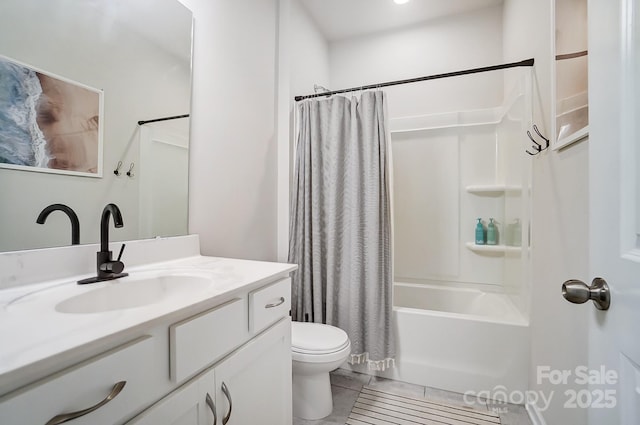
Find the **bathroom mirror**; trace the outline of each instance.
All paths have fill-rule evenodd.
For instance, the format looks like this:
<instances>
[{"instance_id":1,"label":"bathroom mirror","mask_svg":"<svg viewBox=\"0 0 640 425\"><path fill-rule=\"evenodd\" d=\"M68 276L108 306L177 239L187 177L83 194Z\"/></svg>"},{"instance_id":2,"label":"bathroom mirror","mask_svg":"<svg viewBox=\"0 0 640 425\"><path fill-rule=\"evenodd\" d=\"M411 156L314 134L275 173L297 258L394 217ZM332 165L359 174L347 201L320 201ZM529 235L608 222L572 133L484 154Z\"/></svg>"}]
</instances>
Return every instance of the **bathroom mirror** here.
<instances>
[{"instance_id":1,"label":"bathroom mirror","mask_svg":"<svg viewBox=\"0 0 640 425\"><path fill-rule=\"evenodd\" d=\"M87 87L101 95L102 107L97 117L102 138L101 160L102 174L89 177L70 173L50 173L33 170L0 168L0 252L68 245L71 241L70 220L60 211L52 212L43 225L35 223L40 211L49 204L61 203L73 208L80 220L80 243L95 243L99 241L99 226L102 209L108 203L118 204L123 216L124 228L110 230L111 240L123 240L187 234L189 117L139 125L137 122L190 114L192 31L192 13L177 0L3 0L0 6L0 57L79 86ZM7 81L0 76L0 86Z\"/></svg>"},{"instance_id":2,"label":"bathroom mirror","mask_svg":"<svg viewBox=\"0 0 640 425\"><path fill-rule=\"evenodd\" d=\"M555 54L554 67L555 77L554 126L554 149L563 148L586 137L588 133L588 47L587 24L587 0L556 0L554 11L555 19L554 50Z\"/></svg>"}]
</instances>

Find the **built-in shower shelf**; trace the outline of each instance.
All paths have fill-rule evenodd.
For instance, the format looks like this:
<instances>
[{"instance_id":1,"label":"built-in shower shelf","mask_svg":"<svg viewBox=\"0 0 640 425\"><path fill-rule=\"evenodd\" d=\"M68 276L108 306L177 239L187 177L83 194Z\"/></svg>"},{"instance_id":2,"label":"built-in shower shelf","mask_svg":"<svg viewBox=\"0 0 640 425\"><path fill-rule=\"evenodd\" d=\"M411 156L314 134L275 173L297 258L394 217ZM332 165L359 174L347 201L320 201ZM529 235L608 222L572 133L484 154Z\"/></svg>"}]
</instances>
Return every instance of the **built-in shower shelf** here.
<instances>
[{"instance_id":1,"label":"built-in shower shelf","mask_svg":"<svg viewBox=\"0 0 640 425\"><path fill-rule=\"evenodd\" d=\"M519 186L509 185L502 185L499 184L495 185L470 185L466 187L466 191L470 193L479 194L485 194L489 195L494 194L501 194L509 192L519 192L523 189Z\"/></svg>"},{"instance_id":2,"label":"built-in shower shelf","mask_svg":"<svg viewBox=\"0 0 640 425\"><path fill-rule=\"evenodd\" d=\"M509 252L521 252L522 248L518 246L494 245L478 245L473 242L467 242L466 247L470 250L476 252L504 253Z\"/></svg>"}]
</instances>

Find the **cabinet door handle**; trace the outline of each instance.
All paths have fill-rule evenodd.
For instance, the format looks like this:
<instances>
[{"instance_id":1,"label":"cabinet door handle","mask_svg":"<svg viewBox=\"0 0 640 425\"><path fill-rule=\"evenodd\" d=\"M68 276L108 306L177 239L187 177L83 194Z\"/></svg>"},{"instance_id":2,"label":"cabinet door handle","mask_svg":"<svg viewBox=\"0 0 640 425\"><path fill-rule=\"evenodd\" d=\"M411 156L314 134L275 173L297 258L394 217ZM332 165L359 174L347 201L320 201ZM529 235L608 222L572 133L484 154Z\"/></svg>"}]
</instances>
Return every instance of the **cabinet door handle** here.
<instances>
[{"instance_id":1,"label":"cabinet door handle","mask_svg":"<svg viewBox=\"0 0 640 425\"><path fill-rule=\"evenodd\" d=\"M209 407L213 414L213 424L211 425L216 425L217 423L217 416L216 412L215 405L209 393L207 393L206 396L206 403L208 407Z\"/></svg>"},{"instance_id":2,"label":"cabinet door handle","mask_svg":"<svg viewBox=\"0 0 640 425\"><path fill-rule=\"evenodd\" d=\"M226 425L230 418L232 411L232 401L230 393L225 383L223 382L221 387L222 391L228 400L229 404L229 410L227 414L223 419L222 423L224 424L222 425Z\"/></svg>"},{"instance_id":3,"label":"cabinet door handle","mask_svg":"<svg viewBox=\"0 0 640 425\"><path fill-rule=\"evenodd\" d=\"M270 303L265 305L265 308L273 308L283 304L285 302L285 298L284 297L280 297L278 301L274 303Z\"/></svg>"},{"instance_id":4,"label":"cabinet door handle","mask_svg":"<svg viewBox=\"0 0 640 425\"><path fill-rule=\"evenodd\" d=\"M111 391L106 398L101 401L93 406L83 410L78 411L65 414L61 414L54 417L48 421L45 425L56 425L64 423L85 415L90 413L98 409L106 404L117 396L122 390L126 384L126 381L120 381L113 386Z\"/></svg>"}]
</instances>

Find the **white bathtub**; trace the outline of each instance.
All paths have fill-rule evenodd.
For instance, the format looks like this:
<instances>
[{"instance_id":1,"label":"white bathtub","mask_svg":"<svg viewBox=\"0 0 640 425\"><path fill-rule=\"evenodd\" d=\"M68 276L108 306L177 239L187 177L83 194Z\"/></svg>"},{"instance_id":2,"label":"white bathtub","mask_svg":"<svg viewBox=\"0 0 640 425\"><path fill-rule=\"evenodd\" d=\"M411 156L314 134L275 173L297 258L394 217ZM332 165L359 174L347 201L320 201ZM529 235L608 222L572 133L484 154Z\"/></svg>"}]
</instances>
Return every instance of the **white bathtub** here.
<instances>
[{"instance_id":1,"label":"white bathtub","mask_svg":"<svg viewBox=\"0 0 640 425\"><path fill-rule=\"evenodd\" d=\"M394 283L394 316L397 329L397 348L396 367L377 374L394 379L462 393L469 391L492 391L501 386L507 391L525 391L528 386L529 334L528 323L506 295L473 289L448 287L441 285Z\"/></svg>"}]
</instances>

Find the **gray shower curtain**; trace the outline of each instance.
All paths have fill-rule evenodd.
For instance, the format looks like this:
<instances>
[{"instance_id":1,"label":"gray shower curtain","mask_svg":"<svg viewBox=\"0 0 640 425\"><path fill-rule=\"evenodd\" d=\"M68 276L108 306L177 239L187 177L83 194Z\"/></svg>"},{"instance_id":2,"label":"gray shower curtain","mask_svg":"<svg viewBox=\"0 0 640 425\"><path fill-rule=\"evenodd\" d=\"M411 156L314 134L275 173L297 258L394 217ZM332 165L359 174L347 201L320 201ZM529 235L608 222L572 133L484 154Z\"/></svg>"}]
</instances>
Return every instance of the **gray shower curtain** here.
<instances>
[{"instance_id":1,"label":"gray shower curtain","mask_svg":"<svg viewBox=\"0 0 640 425\"><path fill-rule=\"evenodd\" d=\"M392 321L392 276L388 149L385 94L380 91L362 93L360 99L339 96L320 100L308 100L298 104L299 127L292 192L290 224L289 261L300 266L293 275L292 290L292 316L294 320L324 323L336 326L346 331L352 343L351 364L363 363L376 370L384 370L394 364L395 342Z\"/></svg>"}]
</instances>

